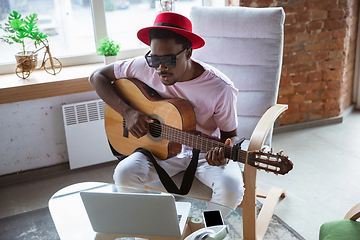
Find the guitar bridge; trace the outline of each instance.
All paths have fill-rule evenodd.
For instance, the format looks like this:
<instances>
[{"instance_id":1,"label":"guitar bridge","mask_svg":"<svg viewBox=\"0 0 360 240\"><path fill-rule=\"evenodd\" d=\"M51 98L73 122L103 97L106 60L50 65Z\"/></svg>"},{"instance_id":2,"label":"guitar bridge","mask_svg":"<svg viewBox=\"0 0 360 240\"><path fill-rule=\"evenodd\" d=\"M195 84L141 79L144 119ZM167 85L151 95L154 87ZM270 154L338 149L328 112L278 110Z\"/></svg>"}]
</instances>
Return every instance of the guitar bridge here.
<instances>
[{"instance_id":1,"label":"guitar bridge","mask_svg":"<svg viewBox=\"0 0 360 240\"><path fill-rule=\"evenodd\" d=\"M129 136L129 132L126 126L126 121L127 120L123 119L123 137L128 138Z\"/></svg>"}]
</instances>

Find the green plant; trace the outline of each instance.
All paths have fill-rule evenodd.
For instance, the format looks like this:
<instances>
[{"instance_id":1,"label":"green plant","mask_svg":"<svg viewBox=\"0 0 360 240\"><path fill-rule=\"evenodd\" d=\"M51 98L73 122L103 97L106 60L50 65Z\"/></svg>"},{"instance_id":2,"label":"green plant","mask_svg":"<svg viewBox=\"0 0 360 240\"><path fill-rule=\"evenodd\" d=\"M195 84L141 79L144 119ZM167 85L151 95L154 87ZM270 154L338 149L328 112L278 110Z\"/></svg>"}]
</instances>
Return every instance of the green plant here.
<instances>
[{"instance_id":1,"label":"green plant","mask_svg":"<svg viewBox=\"0 0 360 240\"><path fill-rule=\"evenodd\" d=\"M38 20L36 13L32 14L23 18L21 16L18 12L14 11L8 16L8 22L5 23L5 27L0 24L0 28L4 31L10 35L5 35L0 37L0 40L9 44L19 43L22 47L22 52L24 56L26 52L27 39L33 40L36 43L40 43L40 41L47 38L47 35L39 31L36 25Z\"/></svg>"},{"instance_id":2,"label":"green plant","mask_svg":"<svg viewBox=\"0 0 360 240\"><path fill-rule=\"evenodd\" d=\"M98 49L97 50L97 51L99 55L108 56L115 56L119 53L120 49L120 45L115 43L114 40L113 40L108 37L106 37L101 40L100 39L100 44Z\"/></svg>"}]
</instances>

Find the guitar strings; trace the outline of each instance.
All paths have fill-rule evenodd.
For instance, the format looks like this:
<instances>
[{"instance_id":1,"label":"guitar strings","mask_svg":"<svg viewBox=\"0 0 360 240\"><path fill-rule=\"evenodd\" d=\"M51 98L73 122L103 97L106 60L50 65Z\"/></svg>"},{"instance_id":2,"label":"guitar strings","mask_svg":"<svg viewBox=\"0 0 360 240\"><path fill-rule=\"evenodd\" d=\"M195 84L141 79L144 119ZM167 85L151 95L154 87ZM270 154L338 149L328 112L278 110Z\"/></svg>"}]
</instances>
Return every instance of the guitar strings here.
<instances>
[{"instance_id":1,"label":"guitar strings","mask_svg":"<svg viewBox=\"0 0 360 240\"><path fill-rule=\"evenodd\" d=\"M203 151L207 151L213 147L224 147L224 154L226 157L230 157L233 150L233 148L220 142L202 137L197 135L182 131L182 130L166 125L162 123L153 123L149 125L152 126L149 130L151 135L156 136L160 136L171 141L187 145L195 146L193 147ZM246 153L239 152L244 155Z\"/></svg>"},{"instance_id":2,"label":"guitar strings","mask_svg":"<svg viewBox=\"0 0 360 240\"><path fill-rule=\"evenodd\" d=\"M188 133L174 127L169 126L162 123L151 123L149 129L151 135L161 137L174 142L182 144L187 145L193 146L194 148L199 149L203 151L207 151L213 147L224 147L224 156L232 159L232 156L233 148L220 142L202 137L194 134ZM255 156L254 163L249 165L251 165L257 168L277 173L280 169L280 166L268 165L269 161L276 163L279 161L273 161L268 157L264 159ZM232 160L238 161L241 159L246 159L248 152L240 149L237 153L237 159Z\"/></svg>"}]
</instances>

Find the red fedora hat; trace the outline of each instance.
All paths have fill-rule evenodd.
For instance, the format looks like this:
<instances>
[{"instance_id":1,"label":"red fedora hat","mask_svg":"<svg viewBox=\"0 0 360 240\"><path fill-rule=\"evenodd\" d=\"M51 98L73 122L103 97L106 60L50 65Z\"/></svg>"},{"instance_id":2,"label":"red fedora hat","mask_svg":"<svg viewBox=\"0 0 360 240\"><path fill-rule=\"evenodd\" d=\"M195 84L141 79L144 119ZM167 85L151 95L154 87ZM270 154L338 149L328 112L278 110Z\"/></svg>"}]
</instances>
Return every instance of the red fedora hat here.
<instances>
[{"instance_id":1,"label":"red fedora hat","mask_svg":"<svg viewBox=\"0 0 360 240\"><path fill-rule=\"evenodd\" d=\"M173 12L164 12L159 14L158 14L154 22L153 26L140 29L137 34L138 39L147 45L150 45L148 33L150 29L155 29L153 28L162 29L168 29L173 31L189 39L192 43L193 49L197 49L203 47L205 43L204 39L197 35L192 32L192 24L190 20L184 16Z\"/></svg>"}]
</instances>

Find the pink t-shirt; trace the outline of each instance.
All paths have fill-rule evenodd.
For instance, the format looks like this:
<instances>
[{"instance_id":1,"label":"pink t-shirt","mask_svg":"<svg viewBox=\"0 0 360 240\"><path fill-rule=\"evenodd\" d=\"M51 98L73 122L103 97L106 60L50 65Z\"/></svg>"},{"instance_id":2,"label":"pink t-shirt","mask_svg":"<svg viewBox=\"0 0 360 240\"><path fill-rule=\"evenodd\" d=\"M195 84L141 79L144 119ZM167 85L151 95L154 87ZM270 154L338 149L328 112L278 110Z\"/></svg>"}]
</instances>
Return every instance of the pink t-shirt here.
<instances>
[{"instance_id":1,"label":"pink t-shirt","mask_svg":"<svg viewBox=\"0 0 360 240\"><path fill-rule=\"evenodd\" d=\"M165 86L161 81L155 69L148 66L143 56L126 61L114 63L114 73L116 78L134 78L139 79L158 92L161 97L168 98L179 98L187 100L193 106L196 117L196 129L209 136L220 137L220 133L219 128L223 131L232 131L237 127L236 100L238 91L228 77L215 68L200 61L193 60L200 64L205 70L200 76L190 81L182 82L178 82L170 86Z\"/></svg>"}]
</instances>

